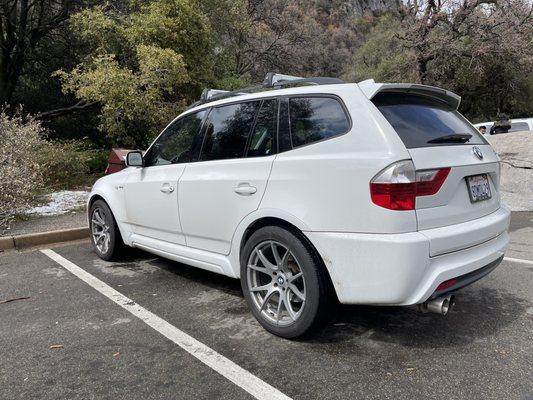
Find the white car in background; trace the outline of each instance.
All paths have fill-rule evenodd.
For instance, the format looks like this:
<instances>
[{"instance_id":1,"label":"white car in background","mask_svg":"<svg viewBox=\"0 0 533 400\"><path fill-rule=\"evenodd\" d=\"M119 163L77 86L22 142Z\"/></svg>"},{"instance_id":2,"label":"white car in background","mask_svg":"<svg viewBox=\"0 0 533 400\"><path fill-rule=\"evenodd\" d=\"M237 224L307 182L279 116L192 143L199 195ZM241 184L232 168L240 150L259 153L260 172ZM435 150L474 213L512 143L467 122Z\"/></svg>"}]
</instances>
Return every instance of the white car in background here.
<instances>
[{"instance_id":1,"label":"white car in background","mask_svg":"<svg viewBox=\"0 0 533 400\"><path fill-rule=\"evenodd\" d=\"M507 133L519 131L533 131L533 118L522 118L520 119L514 119L510 120L511 122L511 128ZM489 135L491 127L493 126L494 122L485 122L481 123L477 123L473 125L478 129L482 126L486 126L486 134Z\"/></svg>"},{"instance_id":2,"label":"white car in background","mask_svg":"<svg viewBox=\"0 0 533 400\"><path fill-rule=\"evenodd\" d=\"M490 273L502 260L508 241L509 210L499 202L500 158L471 124L457 112L461 97L442 89L423 85L376 83L372 80L348 84L333 78L300 78L270 74L261 87L233 92L207 91L199 101L170 123L153 143L144 156L136 150L127 154L127 169L97 180L87 201L93 248L102 259L113 260L129 245L157 255L241 280L243 293L254 316L269 332L292 339L317 326L328 314L328 307L335 298L344 304L417 305L423 310L445 314L452 305L454 292Z\"/></svg>"}]
</instances>

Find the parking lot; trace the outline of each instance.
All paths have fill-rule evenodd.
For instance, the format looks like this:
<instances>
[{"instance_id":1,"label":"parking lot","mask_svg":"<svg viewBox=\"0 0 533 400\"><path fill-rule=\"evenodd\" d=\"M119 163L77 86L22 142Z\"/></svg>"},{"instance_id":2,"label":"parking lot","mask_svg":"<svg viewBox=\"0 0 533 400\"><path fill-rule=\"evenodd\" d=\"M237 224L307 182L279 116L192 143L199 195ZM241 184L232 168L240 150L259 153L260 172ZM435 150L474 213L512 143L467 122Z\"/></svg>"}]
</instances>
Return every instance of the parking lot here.
<instances>
[{"instance_id":1,"label":"parking lot","mask_svg":"<svg viewBox=\"0 0 533 400\"><path fill-rule=\"evenodd\" d=\"M465 399L533 399L533 263L521 262L533 259L533 213L513 213L510 248L505 261L486 278L459 292L455 310L445 317L422 313L410 308L352 306L337 306L328 325L312 337L297 341L289 341L272 336L261 328L247 309L238 281L133 250L123 262L111 263L102 261L94 255L88 242L58 246L45 253L41 249L0 254L0 399L235 399L254 398L335 399Z\"/></svg>"}]
</instances>

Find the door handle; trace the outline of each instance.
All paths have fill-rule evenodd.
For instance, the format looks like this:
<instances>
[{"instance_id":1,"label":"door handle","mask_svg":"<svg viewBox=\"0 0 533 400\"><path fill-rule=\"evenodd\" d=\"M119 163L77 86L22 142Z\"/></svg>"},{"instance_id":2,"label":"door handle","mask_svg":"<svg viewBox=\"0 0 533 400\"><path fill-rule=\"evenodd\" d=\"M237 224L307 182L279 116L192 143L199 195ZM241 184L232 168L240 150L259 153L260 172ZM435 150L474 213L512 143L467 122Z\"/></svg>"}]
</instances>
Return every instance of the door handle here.
<instances>
[{"instance_id":1,"label":"door handle","mask_svg":"<svg viewBox=\"0 0 533 400\"><path fill-rule=\"evenodd\" d=\"M246 183L247 184L239 184L234 190L236 194L248 196L253 194L257 192L257 188Z\"/></svg>"},{"instance_id":2,"label":"door handle","mask_svg":"<svg viewBox=\"0 0 533 400\"><path fill-rule=\"evenodd\" d=\"M160 189L161 192L169 194L173 192L175 190L173 186L172 186L167 183L164 183Z\"/></svg>"}]
</instances>

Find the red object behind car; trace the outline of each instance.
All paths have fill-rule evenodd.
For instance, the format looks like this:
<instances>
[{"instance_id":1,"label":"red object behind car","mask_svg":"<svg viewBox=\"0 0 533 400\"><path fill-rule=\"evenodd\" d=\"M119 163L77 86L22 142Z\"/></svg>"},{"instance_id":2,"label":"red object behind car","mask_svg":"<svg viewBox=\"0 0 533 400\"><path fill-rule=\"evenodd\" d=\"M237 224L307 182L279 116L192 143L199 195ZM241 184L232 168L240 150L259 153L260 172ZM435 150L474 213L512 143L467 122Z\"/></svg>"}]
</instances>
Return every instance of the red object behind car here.
<instances>
[{"instance_id":1,"label":"red object behind car","mask_svg":"<svg viewBox=\"0 0 533 400\"><path fill-rule=\"evenodd\" d=\"M133 151L130 149L115 148L111 150L108 160L108 165L105 171L105 174L110 174L121 171L122 169L126 168L125 161L126 156L128 152Z\"/></svg>"}]
</instances>

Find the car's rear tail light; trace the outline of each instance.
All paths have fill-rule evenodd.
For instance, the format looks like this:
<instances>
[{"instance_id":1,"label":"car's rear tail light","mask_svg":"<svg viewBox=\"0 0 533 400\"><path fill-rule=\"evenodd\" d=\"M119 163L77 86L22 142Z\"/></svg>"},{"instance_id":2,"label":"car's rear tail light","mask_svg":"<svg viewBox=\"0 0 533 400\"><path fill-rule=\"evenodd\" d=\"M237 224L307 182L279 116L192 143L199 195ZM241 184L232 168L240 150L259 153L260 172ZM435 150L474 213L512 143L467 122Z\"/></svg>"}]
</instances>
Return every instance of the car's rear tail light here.
<instances>
[{"instance_id":1,"label":"car's rear tail light","mask_svg":"<svg viewBox=\"0 0 533 400\"><path fill-rule=\"evenodd\" d=\"M372 201L377 205L392 210L414 210L416 203L416 197L421 196L434 195L439 191L450 171L450 168L432 170L416 171L412 160L406 160L395 163L391 165L374 177L370 183L370 189Z\"/></svg>"}]
</instances>

